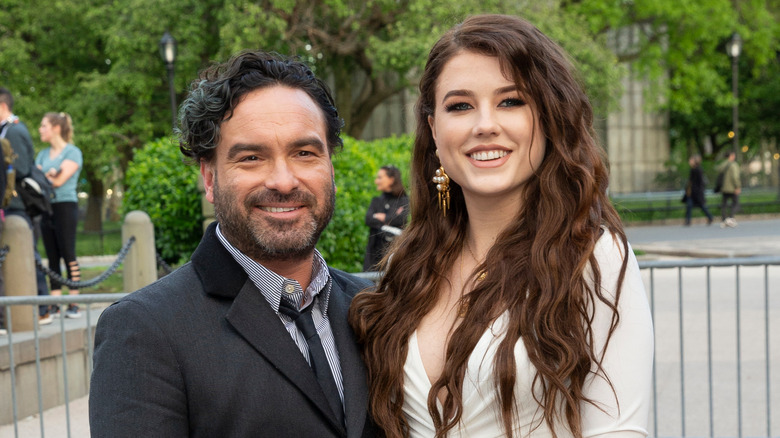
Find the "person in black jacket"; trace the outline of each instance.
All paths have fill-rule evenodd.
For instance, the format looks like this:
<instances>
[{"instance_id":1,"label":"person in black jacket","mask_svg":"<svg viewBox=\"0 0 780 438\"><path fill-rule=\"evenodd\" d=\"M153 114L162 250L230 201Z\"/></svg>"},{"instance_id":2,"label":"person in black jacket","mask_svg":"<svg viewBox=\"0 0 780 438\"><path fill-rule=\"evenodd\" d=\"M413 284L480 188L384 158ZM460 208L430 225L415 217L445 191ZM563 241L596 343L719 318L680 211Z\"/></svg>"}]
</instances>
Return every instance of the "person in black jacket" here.
<instances>
[{"instance_id":1,"label":"person in black jacket","mask_svg":"<svg viewBox=\"0 0 780 438\"><path fill-rule=\"evenodd\" d=\"M364 271L378 270L378 265L384 256L388 246L401 231L407 221L409 210L409 201L404 188L400 171L396 166L387 165L380 168L374 181L381 195L373 198L366 214L365 222L369 229L369 235L364 262Z\"/></svg>"},{"instance_id":2,"label":"person in black jacket","mask_svg":"<svg viewBox=\"0 0 780 438\"><path fill-rule=\"evenodd\" d=\"M700 208L708 218L707 224L711 225L713 218L706 205L706 199L704 195L705 183L703 173L700 166L701 162L701 156L697 155L693 155L689 159L690 170L684 198L686 205L685 225L688 226L691 224L692 211L694 206Z\"/></svg>"},{"instance_id":3,"label":"person in black jacket","mask_svg":"<svg viewBox=\"0 0 780 438\"><path fill-rule=\"evenodd\" d=\"M18 188L21 180L29 176L34 166L34 152L33 143L27 126L13 113L14 101L12 93L6 87L0 87L0 138L8 139L16 156L13 166L15 170L15 183ZM19 216L27 222L33 233L33 247L36 260L40 260L40 256L37 250L37 245L39 230L35 222L41 218L29 217L25 205L21 197L17 195L11 199L9 204L5 208L3 212L4 217L11 215ZM49 295L45 277L41 270L36 269L37 295ZM39 324L50 324L52 320L48 306L40 306ZM0 308L0 330L3 326L3 312ZM4 293L1 289L0 296Z\"/></svg>"}]
</instances>

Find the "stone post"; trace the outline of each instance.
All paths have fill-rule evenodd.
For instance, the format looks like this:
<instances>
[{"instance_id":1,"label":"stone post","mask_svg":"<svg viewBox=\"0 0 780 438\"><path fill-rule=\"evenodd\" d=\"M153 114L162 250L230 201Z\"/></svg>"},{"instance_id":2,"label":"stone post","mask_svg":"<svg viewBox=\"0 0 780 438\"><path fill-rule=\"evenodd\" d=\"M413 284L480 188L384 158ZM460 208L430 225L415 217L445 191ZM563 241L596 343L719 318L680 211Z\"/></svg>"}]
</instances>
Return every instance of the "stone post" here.
<instances>
[{"instance_id":1,"label":"stone post","mask_svg":"<svg viewBox=\"0 0 780 438\"><path fill-rule=\"evenodd\" d=\"M126 215L122 228L122 238L123 244L127 242L131 236L135 236L135 241L127 255L124 262L124 292L133 292L157 280L157 265L154 232L154 228L150 218L147 213L140 211L132 211Z\"/></svg>"},{"instance_id":2,"label":"stone post","mask_svg":"<svg viewBox=\"0 0 780 438\"><path fill-rule=\"evenodd\" d=\"M26 220L17 215L7 215L3 231L0 237L0 248L8 246L9 250L2 267L3 275L5 282L5 295L10 296L37 296L35 259L34 252L32 231ZM11 306L11 316L12 328L13 332L32 331L34 327L34 317L38 315L37 309L33 312L32 306ZM8 315L6 315L6 324L8 321Z\"/></svg>"}]
</instances>

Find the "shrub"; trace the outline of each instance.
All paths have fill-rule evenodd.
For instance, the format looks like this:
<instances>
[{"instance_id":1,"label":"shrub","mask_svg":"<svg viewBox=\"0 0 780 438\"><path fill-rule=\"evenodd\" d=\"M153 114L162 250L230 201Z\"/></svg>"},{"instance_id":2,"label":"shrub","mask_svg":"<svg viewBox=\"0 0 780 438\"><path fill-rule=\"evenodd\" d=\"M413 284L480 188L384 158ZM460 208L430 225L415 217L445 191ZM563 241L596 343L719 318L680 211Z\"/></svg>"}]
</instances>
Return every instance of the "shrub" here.
<instances>
[{"instance_id":1,"label":"shrub","mask_svg":"<svg viewBox=\"0 0 780 438\"><path fill-rule=\"evenodd\" d=\"M189 258L200 240L203 231L202 226L201 195L197 185L199 172L197 167L184 163L176 141L171 137L165 137L146 144L143 148L135 151L133 160L129 164L125 179L125 191L123 199L123 215L134 210L145 211L154 223L156 250L168 263L178 263Z\"/></svg>"},{"instance_id":2,"label":"shrub","mask_svg":"<svg viewBox=\"0 0 780 438\"><path fill-rule=\"evenodd\" d=\"M333 160L337 190L336 199L336 209L332 220L320 238L317 247L330 266L350 272L361 272L368 238L368 229L365 223L365 215L372 198L379 195L373 182L377 172L381 166L391 164L401 169L403 181L408 193L410 159L413 140L409 135L364 141L344 137L344 150L335 155Z\"/></svg>"},{"instance_id":3,"label":"shrub","mask_svg":"<svg viewBox=\"0 0 780 438\"><path fill-rule=\"evenodd\" d=\"M148 213L154 223L157 252L168 262L178 263L188 259L200 240L202 232L201 194L197 188L198 171L196 167L184 164L178 149L172 138L164 138L152 142L136 152L129 166L125 180L126 190L123 202L123 214L133 210L141 210ZM394 164L401 170L404 183L408 187L408 177L412 140L408 135L365 141L344 137L344 149L333 157L337 190L335 212L331 222L321 236L317 246L330 266L350 272L361 272L368 233L364 220L372 197L379 195L373 181L380 167L387 164Z\"/></svg>"}]
</instances>

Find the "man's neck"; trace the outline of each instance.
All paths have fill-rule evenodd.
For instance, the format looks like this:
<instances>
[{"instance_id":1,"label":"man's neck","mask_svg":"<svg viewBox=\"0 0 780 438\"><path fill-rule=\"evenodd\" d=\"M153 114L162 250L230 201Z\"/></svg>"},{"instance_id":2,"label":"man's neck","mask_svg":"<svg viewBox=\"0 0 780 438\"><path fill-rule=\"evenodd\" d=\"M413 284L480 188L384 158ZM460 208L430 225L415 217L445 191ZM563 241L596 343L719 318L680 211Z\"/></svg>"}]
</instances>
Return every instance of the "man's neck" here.
<instances>
[{"instance_id":1,"label":"man's neck","mask_svg":"<svg viewBox=\"0 0 780 438\"><path fill-rule=\"evenodd\" d=\"M270 259L268 260L254 260L266 268L283 277L297 281L303 290L306 290L311 280L313 266L314 254L313 252L306 257L287 260Z\"/></svg>"}]
</instances>

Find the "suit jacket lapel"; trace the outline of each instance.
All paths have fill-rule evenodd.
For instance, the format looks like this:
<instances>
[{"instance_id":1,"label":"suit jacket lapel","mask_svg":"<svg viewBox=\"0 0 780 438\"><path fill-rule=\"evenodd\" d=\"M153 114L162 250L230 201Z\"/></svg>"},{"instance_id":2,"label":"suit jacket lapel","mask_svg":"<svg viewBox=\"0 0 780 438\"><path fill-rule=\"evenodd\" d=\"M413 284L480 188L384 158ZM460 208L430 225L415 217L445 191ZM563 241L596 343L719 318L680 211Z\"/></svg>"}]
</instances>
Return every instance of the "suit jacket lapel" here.
<instances>
[{"instance_id":1,"label":"suit jacket lapel","mask_svg":"<svg viewBox=\"0 0 780 438\"><path fill-rule=\"evenodd\" d=\"M348 323L348 315L349 303L347 295L333 275L333 282L329 304L329 320L339 354L344 388L345 410L345 419L348 437L361 437L366 422L368 401L367 378L366 370L352 331Z\"/></svg>"},{"instance_id":2,"label":"suit jacket lapel","mask_svg":"<svg viewBox=\"0 0 780 438\"><path fill-rule=\"evenodd\" d=\"M261 293L248 277L246 273L219 241L215 231L216 226L212 224L206 231L200 244L192 256L192 260L207 294L234 300L226 315L226 319L246 341L277 369L279 373L285 377L317 406L335 427L345 435L344 427L337 421L330 408L327 400L313 372L280 320Z\"/></svg>"}]
</instances>

